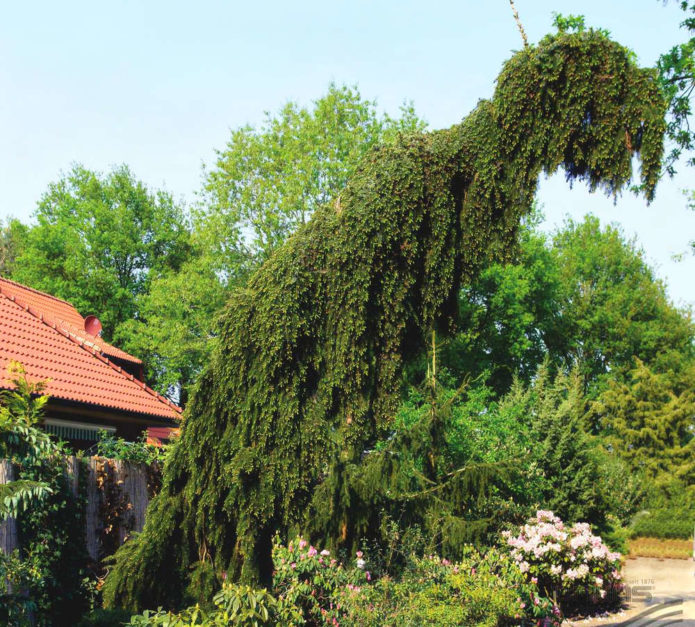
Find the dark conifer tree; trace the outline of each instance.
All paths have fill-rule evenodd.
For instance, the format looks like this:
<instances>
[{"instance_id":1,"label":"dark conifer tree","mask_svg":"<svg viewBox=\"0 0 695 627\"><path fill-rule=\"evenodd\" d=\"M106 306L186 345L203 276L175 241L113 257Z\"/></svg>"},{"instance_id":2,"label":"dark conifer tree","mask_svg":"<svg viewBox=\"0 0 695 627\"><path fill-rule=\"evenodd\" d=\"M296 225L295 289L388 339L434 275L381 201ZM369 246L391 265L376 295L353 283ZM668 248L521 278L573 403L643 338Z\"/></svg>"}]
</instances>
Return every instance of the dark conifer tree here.
<instances>
[{"instance_id":1,"label":"dark conifer tree","mask_svg":"<svg viewBox=\"0 0 695 627\"><path fill-rule=\"evenodd\" d=\"M650 200L660 172L665 105L653 71L638 68L626 49L597 31L552 36L515 54L503 68L492 100L483 100L462 123L441 132L408 135L371 152L335 202L323 207L264 263L245 288L232 294L221 322L219 349L197 384L187 410L181 438L168 463L161 492L150 507L144 531L120 550L104 590L106 604L137 608L180 604L193 566L204 560L233 578L268 586L272 577L272 535L302 521L316 488L326 481L339 482L345 464L359 464L365 450L387 432L400 399L403 365L426 346L433 327L445 335L454 326L458 293L490 258L506 256L522 216L531 209L540 173L564 168L569 182L580 180L615 195L631 180L633 154L640 154L642 186ZM349 529L353 521L337 508L334 529Z\"/></svg>"}]
</instances>

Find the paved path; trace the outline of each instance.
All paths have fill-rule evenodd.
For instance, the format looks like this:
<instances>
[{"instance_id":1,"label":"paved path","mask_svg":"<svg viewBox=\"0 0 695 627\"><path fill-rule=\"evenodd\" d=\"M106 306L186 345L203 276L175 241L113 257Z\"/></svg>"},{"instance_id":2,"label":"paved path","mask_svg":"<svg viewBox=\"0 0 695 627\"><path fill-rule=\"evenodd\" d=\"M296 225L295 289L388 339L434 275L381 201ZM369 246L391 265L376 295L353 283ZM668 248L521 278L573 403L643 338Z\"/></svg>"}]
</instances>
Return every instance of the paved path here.
<instances>
[{"instance_id":1,"label":"paved path","mask_svg":"<svg viewBox=\"0 0 695 627\"><path fill-rule=\"evenodd\" d=\"M626 561L623 571L624 580L630 593L628 597L630 601L626 610L610 617L572 622L575 627L621 626L630 627L664 627L668 625L676 625L680 627L695 627L695 563L690 560L660 559L654 558L638 558Z\"/></svg>"}]
</instances>

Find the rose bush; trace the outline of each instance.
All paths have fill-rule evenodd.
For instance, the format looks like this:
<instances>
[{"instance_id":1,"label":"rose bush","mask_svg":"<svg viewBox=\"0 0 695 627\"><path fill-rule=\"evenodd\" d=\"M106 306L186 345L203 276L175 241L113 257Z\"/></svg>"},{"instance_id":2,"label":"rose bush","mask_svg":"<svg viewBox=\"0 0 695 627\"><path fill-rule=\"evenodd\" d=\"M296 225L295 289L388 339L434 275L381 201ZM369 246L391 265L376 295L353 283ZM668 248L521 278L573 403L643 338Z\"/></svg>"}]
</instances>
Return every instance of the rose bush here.
<instances>
[{"instance_id":1,"label":"rose bush","mask_svg":"<svg viewBox=\"0 0 695 627\"><path fill-rule=\"evenodd\" d=\"M516 535L509 531L503 532L504 539L518 570L530 581L536 585L544 596L555 599L565 614L617 605L623 587L620 572L620 554L609 550L600 537L592 534L590 524L578 523L568 527L550 511L539 510L534 517L519 529Z\"/></svg>"}]
</instances>

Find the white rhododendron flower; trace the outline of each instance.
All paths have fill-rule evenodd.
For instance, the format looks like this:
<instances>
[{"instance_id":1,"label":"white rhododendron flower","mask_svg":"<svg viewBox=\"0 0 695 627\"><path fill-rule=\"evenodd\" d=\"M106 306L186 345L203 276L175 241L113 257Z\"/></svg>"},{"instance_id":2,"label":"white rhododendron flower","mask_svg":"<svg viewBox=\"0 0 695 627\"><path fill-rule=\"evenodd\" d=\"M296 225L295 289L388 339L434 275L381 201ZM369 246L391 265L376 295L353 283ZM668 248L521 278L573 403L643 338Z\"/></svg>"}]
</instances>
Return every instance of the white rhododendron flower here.
<instances>
[{"instance_id":1,"label":"white rhododendron flower","mask_svg":"<svg viewBox=\"0 0 695 627\"><path fill-rule=\"evenodd\" d=\"M516 535L508 530L501 535L518 569L535 585L541 586L559 596L585 594L596 603L607 597L607 591L619 592L623 585L620 581L620 554L610 551L600 536L594 535L588 523L577 523L568 528L552 511L539 510L535 517L519 528Z\"/></svg>"}]
</instances>

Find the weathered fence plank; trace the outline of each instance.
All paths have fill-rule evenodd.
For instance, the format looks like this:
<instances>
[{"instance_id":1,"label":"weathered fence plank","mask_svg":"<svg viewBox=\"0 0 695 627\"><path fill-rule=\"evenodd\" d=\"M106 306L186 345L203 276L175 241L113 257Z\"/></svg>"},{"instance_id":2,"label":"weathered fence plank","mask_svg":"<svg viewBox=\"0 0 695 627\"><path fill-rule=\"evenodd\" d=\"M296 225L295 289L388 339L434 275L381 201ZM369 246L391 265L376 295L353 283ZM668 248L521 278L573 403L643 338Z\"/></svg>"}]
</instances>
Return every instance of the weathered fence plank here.
<instances>
[{"instance_id":1,"label":"weathered fence plank","mask_svg":"<svg viewBox=\"0 0 695 627\"><path fill-rule=\"evenodd\" d=\"M9 554L18 547L17 531L16 520L11 517L0 523L0 548L5 554ZM15 479L15 472L11 463L6 460L0 460L0 484L6 484Z\"/></svg>"},{"instance_id":2,"label":"weathered fence plank","mask_svg":"<svg viewBox=\"0 0 695 627\"><path fill-rule=\"evenodd\" d=\"M92 560L99 561L100 545L100 539L102 528L102 524L100 516L100 503L99 490L97 486L97 457L90 457L86 462L86 479L87 483L86 488L85 523L85 539L87 552Z\"/></svg>"},{"instance_id":3,"label":"weathered fence plank","mask_svg":"<svg viewBox=\"0 0 695 627\"><path fill-rule=\"evenodd\" d=\"M86 498L85 509L85 545L91 560L98 561L122 543L130 533L142 530L149 501L148 485L151 472L146 466L121 461L95 457L88 458L83 462L73 456L66 458L66 472L72 493L76 497L82 492ZM19 547L15 519L9 519L0 525L0 550L7 554ZM8 461L0 459L0 485L13 480L15 476L14 469Z\"/></svg>"}]
</instances>

